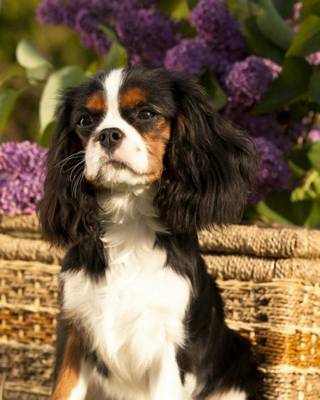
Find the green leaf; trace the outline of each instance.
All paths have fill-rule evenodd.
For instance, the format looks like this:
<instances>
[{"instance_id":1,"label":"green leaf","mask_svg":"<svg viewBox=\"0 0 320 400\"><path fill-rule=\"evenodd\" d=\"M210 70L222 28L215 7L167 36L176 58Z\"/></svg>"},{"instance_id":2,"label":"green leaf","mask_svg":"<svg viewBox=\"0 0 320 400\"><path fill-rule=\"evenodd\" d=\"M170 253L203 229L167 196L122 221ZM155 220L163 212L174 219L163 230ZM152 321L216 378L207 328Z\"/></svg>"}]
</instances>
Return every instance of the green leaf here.
<instances>
[{"instance_id":1,"label":"green leaf","mask_svg":"<svg viewBox=\"0 0 320 400\"><path fill-rule=\"evenodd\" d=\"M112 44L117 43L119 42L118 38L116 34L113 30L108 27L104 25L99 25L99 29L104 32L107 37Z\"/></svg>"},{"instance_id":2,"label":"green leaf","mask_svg":"<svg viewBox=\"0 0 320 400\"><path fill-rule=\"evenodd\" d=\"M272 112L307 94L312 68L304 59L292 57L288 57L285 61L283 65L282 71L277 79L273 81L267 93L260 102L260 103L253 107L252 112L256 114L262 114Z\"/></svg>"},{"instance_id":3,"label":"green leaf","mask_svg":"<svg viewBox=\"0 0 320 400\"><path fill-rule=\"evenodd\" d=\"M284 51L277 46L271 41L264 36L259 29L257 24L256 17L250 17L245 21L244 28L244 33L246 38L246 42L249 48L249 52L257 55L262 57L266 57L271 59L280 64L282 64L284 57Z\"/></svg>"},{"instance_id":4,"label":"green leaf","mask_svg":"<svg viewBox=\"0 0 320 400\"><path fill-rule=\"evenodd\" d=\"M283 49L287 49L290 45L293 39L294 33L288 25L281 17L274 6L272 0L256 0L255 4L259 6L255 8L255 11L257 19L257 24L260 30L264 35L266 37L278 46Z\"/></svg>"},{"instance_id":5,"label":"green leaf","mask_svg":"<svg viewBox=\"0 0 320 400\"><path fill-rule=\"evenodd\" d=\"M51 121L46 127L43 132L36 134L33 140L43 147L49 147L51 144L52 137L55 125L55 121Z\"/></svg>"},{"instance_id":6,"label":"green leaf","mask_svg":"<svg viewBox=\"0 0 320 400\"><path fill-rule=\"evenodd\" d=\"M27 69L26 72L27 77L28 81L32 84L36 84L36 83L45 81L48 75L49 69L45 66L40 67Z\"/></svg>"},{"instance_id":7,"label":"green leaf","mask_svg":"<svg viewBox=\"0 0 320 400\"><path fill-rule=\"evenodd\" d=\"M223 90L219 84L214 78L212 74L208 69L207 71L205 71L201 78L201 82L202 84L206 89L211 98L214 109L218 111L219 110L224 107L227 101L227 97Z\"/></svg>"},{"instance_id":8,"label":"green leaf","mask_svg":"<svg viewBox=\"0 0 320 400\"><path fill-rule=\"evenodd\" d=\"M311 170L311 171L308 175L304 180L302 185L294 189L291 194L291 201L294 202L307 200L311 200L320 199L320 177L319 173L315 170Z\"/></svg>"},{"instance_id":9,"label":"green leaf","mask_svg":"<svg viewBox=\"0 0 320 400\"><path fill-rule=\"evenodd\" d=\"M198 34L195 28L192 26L191 25L189 21L185 19L181 19L176 25L178 29L179 32L183 38L193 38L197 36Z\"/></svg>"},{"instance_id":10,"label":"green leaf","mask_svg":"<svg viewBox=\"0 0 320 400\"><path fill-rule=\"evenodd\" d=\"M107 54L104 58L102 62L103 69L107 70L111 70L112 69L126 66L128 61L127 52L125 48L119 44L115 43L114 43Z\"/></svg>"},{"instance_id":11,"label":"green leaf","mask_svg":"<svg viewBox=\"0 0 320 400\"><path fill-rule=\"evenodd\" d=\"M43 65L49 65L50 67L50 63L32 46L29 42L24 39L18 43L16 50L16 57L19 64L24 67L29 69L30 68L36 68Z\"/></svg>"},{"instance_id":12,"label":"green leaf","mask_svg":"<svg viewBox=\"0 0 320 400\"><path fill-rule=\"evenodd\" d=\"M309 214L305 220L304 222L304 226L307 228L319 228L320 226L320 201L313 201L311 204L309 212Z\"/></svg>"},{"instance_id":13,"label":"green leaf","mask_svg":"<svg viewBox=\"0 0 320 400\"><path fill-rule=\"evenodd\" d=\"M54 121L56 108L59 101L59 97L61 93L65 88L74 86L80 83L84 78L84 72L80 67L76 66L67 66L53 72L49 77L42 93L40 104L40 127L42 134L50 122Z\"/></svg>"},{"instance_id":14,"label":"green leaf","mask_svg":"<svg viewBox=\"0 0 320 400\"><path fill-rule=\"evenodd\" d=\"M16 50L16 56L18 63L26 69L27 77L30 83L35 83L38 81L43 81L47 76L51 67L51 64L27 41L23 39L18 43Z\"/></svg>"},{"instance_id":15,"label":"green leaf","mask_svg":"<svg viewBox=\"0 0 320 400\"><path fill-rule=\"evenodd\" d=\"M315 69L311 77L309 87L309 92L311 99L315 101L319 104L320 104L320 69Z\"/></svg>"},{"instance_id":16,"label":"green leaf","mask_svg":"<svg viewBox=\"0 0 320 400\"><path fill-rule=\"evenodd\" d=\"M309 16L310 15L316 15L320 16L320 0L302 0L301 19L303 19Z\"/></svg>"},{"instance_id":17,"label":"green leaf","mask_svg":"<svg viewBox=\"0 0 320 400\"><path fill-rule=\"evenodd\" d=\"M191 10L197 5L198 1L199 0L187 0L187 4L190 11Z\"/></svg>"},{"instance_id":18,"label":"green leaf","mask_svg":"<svg viewBox=\"0 0 320 400\"><path fill-rule=\"evenodd\" d=\"M283 210L283 209L287 209L286 200L285 196L283 199L281 198L282 202L284 205L283 207L279 207L273 208L273 203L272 201L269 205L267 201L262 201L257 204L255 208L257 212L262 218L265 222L273 222L283 224L291 224L293 223Z\"/></svg>"},{"instance_id":19,"label":"green leaf","mask_svg":"<svg viewBox=\"0 0 320 400\"><path fill-rule=\"evenodd\" d=\"M311 164L308 158L306 148L304 147L300 147L293 149L290 153L288 161L289 163L290 169L292 170L296 177L300 178L305 176L308 171L311 167Z\"/></svg>"},{"instance_id":20,"label":"green leaf","mask_svg":"<svg viewBox=\"0 0 320 400\"><path fill-rule=\"evenodd\" d=\"M284 224L292 224L311 227L315 227L319 225L320 219L320 213L317 218L313 218L314 214L314 203L319 201L317 200L309 200L293 202L291 200L291 195L290 191L284 191L282 192L275 192L269 195L267 198L256 205L255 211L264 222L269 222Z\"/></svg>"},{"instance_id":21,"label":"green leaf","mask_svg":"<svg viewBox=\"0 0 320 400\"><path fill-rule=\"evenodd\" d=\"M14 108L19 92L13 89L7 89L4 88L0 89L0 136Z\"/></svg>"},{"instance_id":22,"label":"green leaf","mask_svg":"<svg viewBox=\"0 0 320 400\"><path fill-rule=\"evenodd\" d=\"M161 9L164 13L168 15L175 20L188 19L189 15L189 10L188 1L186 0L162 0L160 5Z\"/></svg>"},{"instance_id":23,"label":"green leaf","mask_svg":"<svg viewBox=\"0 0 320 400\"><path fill-rule=\"evenodd\" d=\"M229 9L231 13L236 19L242 23L243 21L251 15L251 7L250 0L227 0L227 4Z\"/></svg>"},{"instance_id":24,"label":"green leaf","mask_svg":"<svg viewBox=\"0 0 320 400\"><path fill-rule=\"evenodd\" d=\"M300 27L299 31L296 35L290 47L287 52L287 55L292 56L305 56L320 50L320 17L312 15L306 18L302 23Z\"/></svg>"},{"instance_id":25,"label":"green leaf","mask_svg":"<svg viewBox=\"0 0 320 400\"><path fill-rule=\"evenodd\" d=\"M307 152L307 156L312 166L319 172L320 172L320 142L316 142L316 143L311 144Z\"/></svg>"},{"instance_id":26,"label":"green leaf","mask_svg":"<svg viewBox=\"0 0 320 400\"><path fill-rule=\"evenodd\" d=\"M296 1L297 0L284 0L286 1L280 0L273 0L275 7L281 16L283 18L288 19L292 17L294 5Z\"/></svg>"}]
</instances>

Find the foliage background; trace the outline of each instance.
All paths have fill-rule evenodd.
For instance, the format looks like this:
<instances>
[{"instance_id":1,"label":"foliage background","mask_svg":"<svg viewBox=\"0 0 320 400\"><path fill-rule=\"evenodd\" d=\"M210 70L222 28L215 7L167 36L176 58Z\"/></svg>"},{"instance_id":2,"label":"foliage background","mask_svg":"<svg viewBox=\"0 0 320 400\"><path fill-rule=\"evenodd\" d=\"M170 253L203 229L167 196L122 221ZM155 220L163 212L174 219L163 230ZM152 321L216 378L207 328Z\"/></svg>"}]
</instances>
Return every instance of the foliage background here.
<instances>
[{"instance_id":1,"label":"foliage background","mask_svg":"<svg viewBox=\"0 0 320 400\"><path fill-rule=\"evenodd\" d=\"M17 1L3 0L0 15L0 141L29 139L48 146L54 122L53 111L60 88L77 83L97 70L138 62L151 65L163 65L168 68L183 70L195 76L205 85L217 110L246 128L254 138L260 158L260 165L257 173L258 189L247 210L246 218L255 221L290 223L312 227L320 227L320 52L320 0L305 0L301 2L290 0L167 0L158 1L137 0L117 2L110 0L95 0L91 2L79 0L21 0ZM120 4L124 12L103 18L97 11L101 5ZM62 19L59 9L68 12L68 4L74 6L77 13L82 16L81 23L72 18ZM134 4L143 9L140 15L142 23L136 26L137 14L133 10ZM34 17L38 6L38 20ZM149 18L154 11L157 15ZM176 32L174 38L171 29Z\"/></svg>"}]
</instances>

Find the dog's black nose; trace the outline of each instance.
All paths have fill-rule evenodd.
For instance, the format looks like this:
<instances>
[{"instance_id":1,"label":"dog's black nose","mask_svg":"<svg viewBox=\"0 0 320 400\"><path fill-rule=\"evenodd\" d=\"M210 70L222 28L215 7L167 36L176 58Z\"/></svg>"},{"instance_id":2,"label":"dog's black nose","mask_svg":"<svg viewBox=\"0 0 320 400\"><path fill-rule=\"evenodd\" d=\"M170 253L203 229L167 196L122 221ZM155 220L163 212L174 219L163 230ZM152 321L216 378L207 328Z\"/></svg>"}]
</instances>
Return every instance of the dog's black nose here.
<instances>
[{"instance_id":1,"label":"dog's black nose","mask_svg":"<svg viewBox=\"0 0 320 400\"><path fill-rule=\"evenodd\" d=\"M98 139L101 145L107 149L107 150L112 151L116 149L120 144L124 136L124 135L120 129L116 128L107 128L102 130L99 134Z\"/></svg>"}]
</instances>

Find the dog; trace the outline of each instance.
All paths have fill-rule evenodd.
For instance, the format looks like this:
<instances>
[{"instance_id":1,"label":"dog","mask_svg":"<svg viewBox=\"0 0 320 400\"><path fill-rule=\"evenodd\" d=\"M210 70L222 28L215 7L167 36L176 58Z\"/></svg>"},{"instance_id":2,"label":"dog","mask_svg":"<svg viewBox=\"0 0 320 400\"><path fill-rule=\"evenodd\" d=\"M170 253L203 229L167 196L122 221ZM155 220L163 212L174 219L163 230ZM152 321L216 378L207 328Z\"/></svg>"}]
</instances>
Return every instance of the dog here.
<instances>
[{"instance_id":1,"label":"dog","mask_svg":"<svg viewBox=\"0 0 320 400\"><path fill-rule=\"evenodd\" d=\"M254 396L258 373L249 341L227 327L224 321L223 303L217 285L207 271L199 250L197 231L212 224L224 224L239 221L253 185L256 166L255 148L249 136L225 120L214 111L209 97L200 85L179 73L135 66L98 73L79 86L65 90L57 114L57 123L48 157L44 196L40 206L40 218L44 236L53 244L67 249L60 276L61 288L61 313L58 324L57 354L53 400L80 400L85 398L89 383L94 381L109 399L142 400L183 400L187 399L246 400Z\"/></svg>"}]
</instances>

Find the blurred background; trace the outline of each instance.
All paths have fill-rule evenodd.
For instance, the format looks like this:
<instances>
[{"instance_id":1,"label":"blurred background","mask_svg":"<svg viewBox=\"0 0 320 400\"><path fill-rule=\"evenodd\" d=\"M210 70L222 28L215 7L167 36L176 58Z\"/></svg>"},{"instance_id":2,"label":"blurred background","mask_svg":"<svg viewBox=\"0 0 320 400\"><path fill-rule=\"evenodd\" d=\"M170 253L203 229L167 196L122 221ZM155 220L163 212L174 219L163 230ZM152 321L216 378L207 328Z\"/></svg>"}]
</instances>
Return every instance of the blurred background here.
<instances>
[{"instance_id":1,"label":"blurred background","mask_svg":"<svg viewBox=\"0 0 320 400\"><path fill-rule=\"evenodd\" d=\"M54 111L63 88L77 84L98 70L137 64L182 71L199 80L206 88L217 111L247 130L255 142L259 156L256 191L252 194L245 217L247 221L301 225L319 228L320 221L320 0L179 0L22 0L16 1L2 0L0 12L0 138L2 144L0 154L0 213L16 214L35 211L37 199L41 197L42 178L37 178L38 185L26 189L28 178L16 172L25 169L25 164L36 165L37 155L33 143L46 148L49 144L55 122ZM32 142L33 149L16 145L8 147L7 142L21 142L27 140ZM16 189L21 183L25 186L23 197ZM35 174L34 169L30 168L29 175Z\"/></svg>"}]
</instances>

